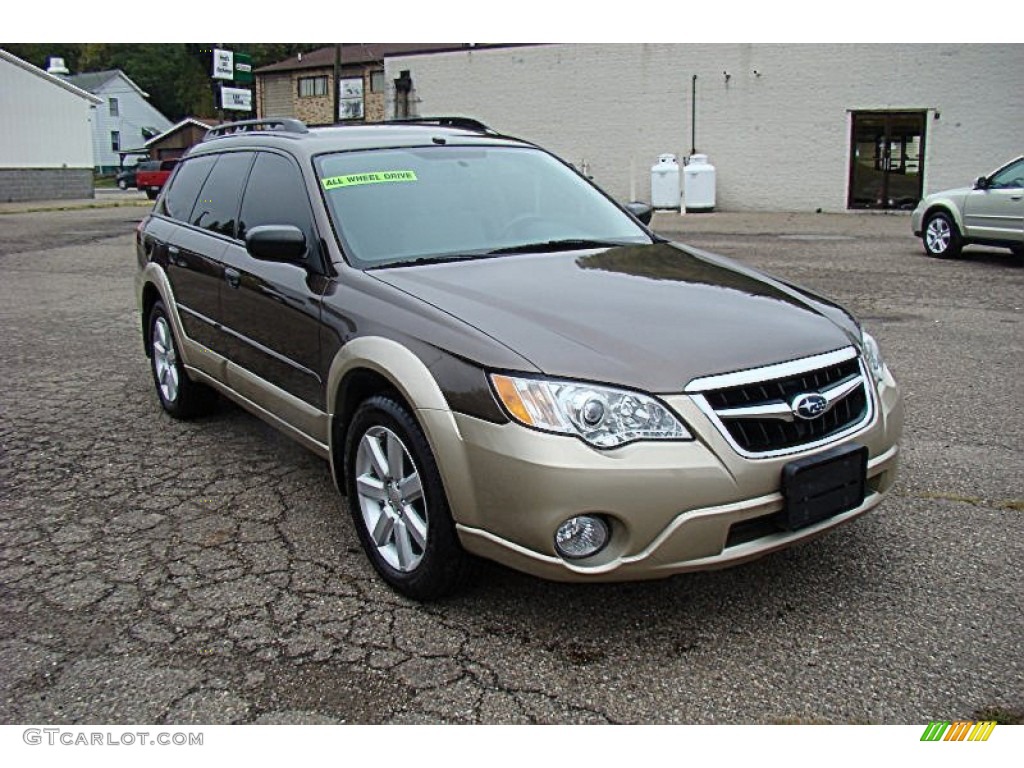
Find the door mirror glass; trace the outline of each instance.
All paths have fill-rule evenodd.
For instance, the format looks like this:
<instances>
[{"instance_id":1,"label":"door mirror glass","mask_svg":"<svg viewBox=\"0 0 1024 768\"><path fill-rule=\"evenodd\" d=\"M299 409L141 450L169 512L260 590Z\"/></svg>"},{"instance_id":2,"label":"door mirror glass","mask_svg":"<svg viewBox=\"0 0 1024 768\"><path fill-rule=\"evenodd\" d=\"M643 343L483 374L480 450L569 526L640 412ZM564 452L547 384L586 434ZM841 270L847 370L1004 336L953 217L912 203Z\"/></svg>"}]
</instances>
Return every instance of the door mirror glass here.
<instances>
[{"instance_id":1,"label":"door mirror glass","mask_svg":"<svg viewBox=\"0 0 1024 768\"><path fill-rule=\"evenodd\" d=\"M635 217L645 225L649 225L652 219L654 210L649 204L638 201L632 201L625 205L626 209L630 211Z\"/></svg>"},{"instance_id":2,"label":"door mirror glass","mask_svg":"<svg viewBox=\"0 0 1024 768\"><path fill-rule=\"evenodd\" d=\"M248 253L254 258L262 260L294 263L303 261L306 251L306 237L299 228L289 225L264 225L250 228L246 233L245 240Z\"/></svg>"}]
</instances>

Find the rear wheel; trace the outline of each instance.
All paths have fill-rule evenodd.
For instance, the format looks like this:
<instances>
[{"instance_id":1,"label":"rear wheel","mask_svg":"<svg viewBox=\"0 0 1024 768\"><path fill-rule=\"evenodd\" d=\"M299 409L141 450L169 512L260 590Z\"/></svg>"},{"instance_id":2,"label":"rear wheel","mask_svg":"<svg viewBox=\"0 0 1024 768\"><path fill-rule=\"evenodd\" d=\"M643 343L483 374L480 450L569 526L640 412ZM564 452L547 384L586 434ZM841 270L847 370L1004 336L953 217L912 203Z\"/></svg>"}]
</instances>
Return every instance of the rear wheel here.
<instances>
[{"instance_id":1,"label":"rear wheel","mask_svg":"<svg viewBox=\"0 0 1024 768\"><path fill-rule=\"evenodd\" d=\"M159 399L164 410L177 419L190 419L210 412L217 404L217 394L205 385L192 381L188 376L180 357L169 318L162 302L158 301L151 310L149 324L150 353L153 377Z\"/></svg>"},{"instance_id":2,"label":"rear wheel","mask_svg":"<svg viewBox=\"0 0 1024 768\"><path fill-rule=\"evenodd\" d=\"M157 198L159 190L152 188L147 188L146 193L147 197L152 200Z\"/></svg>"},{"instance_id":3,"label":"rear wheel","mask_svg":"<svg viewBox=\"0 0 1024 768\"><path fill-rule=\"evenodd\" d=\"M453 592L463 585L471 573L472 560L459 543L436 462L422 429L403 404L387 394L367 399L354 414L346 439L346 470L350 511L362 545L373 566L386 582L397 591L416 600L434 600Z\"/></svg>"},{"instance_id":4,"label":"rear wheel","mask_svg":"<svg viewBox=\"0 0 1024 768\"><path fill-rule=\"evenodd\" d=\"M960 254L962 247L962 239L955 223L948 213L940 211L930 215L925 224L922 239L925 251L928 255L939 258L955 258Z\"/></svg>"}]
</instances>

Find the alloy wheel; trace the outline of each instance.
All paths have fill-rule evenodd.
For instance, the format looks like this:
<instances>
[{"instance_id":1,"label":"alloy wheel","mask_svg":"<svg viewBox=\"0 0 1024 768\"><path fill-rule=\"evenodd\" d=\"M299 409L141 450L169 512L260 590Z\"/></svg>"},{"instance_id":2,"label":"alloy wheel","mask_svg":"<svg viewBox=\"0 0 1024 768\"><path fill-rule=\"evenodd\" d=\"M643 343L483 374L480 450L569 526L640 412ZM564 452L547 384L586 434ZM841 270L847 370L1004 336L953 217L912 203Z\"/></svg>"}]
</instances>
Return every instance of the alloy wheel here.
<instances>
[{"instance_id":1,"label":"alloy wheel","mask_svg":"<svg viewBox=\"0 0 1024 768\"><path fill-rule=\"evenodd\" d=\"M949 222L944 217L935 217L928 222L925 235L928 248L931 253L938 254L944 254L949 247L952 235Z\"/></svg>"},{"instance_id":2,"label":"alloy wheel","mask_svg":"<svg viewBox=\"0 0 1024 768\"><path fill-rule=\"evenodd\" d=\"M161 395L166 403L172 403L177 400L179 389L179 374L177 364L177 357L170 328L166 318L161 316L156 319L153 326L152 355L154 368Z\"/></svg>"},{"instance_id":3,"label":"alloy wheel","mask_svg":"<svg viewBox=\"0 0 1024 768\"><path fill-rule=\"evenodd\" d=\"M400 438L388 428L379 425L368 428L359 442L355 461L356 475L355 484L363 522L371 540L381 558L394 570L405 573L413 572L420 563L426 550L428 533L428 514L419 473L407 448Z\"/></svg>"}]
</instances>

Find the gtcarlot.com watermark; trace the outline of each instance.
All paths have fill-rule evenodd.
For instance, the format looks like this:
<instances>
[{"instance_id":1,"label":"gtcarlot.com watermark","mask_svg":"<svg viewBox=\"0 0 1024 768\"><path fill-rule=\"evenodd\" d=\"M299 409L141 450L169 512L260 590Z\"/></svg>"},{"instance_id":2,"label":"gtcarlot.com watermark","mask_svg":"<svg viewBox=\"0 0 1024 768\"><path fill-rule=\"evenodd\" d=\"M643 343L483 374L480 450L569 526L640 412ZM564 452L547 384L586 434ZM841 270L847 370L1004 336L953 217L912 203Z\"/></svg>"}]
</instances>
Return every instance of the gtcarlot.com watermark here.
<instances>
[{"instance_id":1,"label":"gtcarlot.com watermark","mask_svg":"<svg viewBox=\"0 0 1024 768\"><path fill-rule=\"evenodd\" d=\"M202 746L204 734L200 732L136 731L94 731L60 728L28 728L23 731L22 740L29 745L66 746Z\"/></svg>"}]
</instances>

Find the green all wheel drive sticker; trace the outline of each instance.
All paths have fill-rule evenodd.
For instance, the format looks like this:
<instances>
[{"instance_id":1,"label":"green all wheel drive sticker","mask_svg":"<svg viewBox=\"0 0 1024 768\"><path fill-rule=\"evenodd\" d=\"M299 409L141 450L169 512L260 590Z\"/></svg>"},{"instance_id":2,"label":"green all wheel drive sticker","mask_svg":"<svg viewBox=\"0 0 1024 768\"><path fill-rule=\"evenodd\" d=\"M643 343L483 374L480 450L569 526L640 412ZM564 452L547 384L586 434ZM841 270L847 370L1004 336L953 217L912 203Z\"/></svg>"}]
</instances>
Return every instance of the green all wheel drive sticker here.
<instances>
[{"instance_id":1,"label":"green all wheel drive sticker","mask_svg":"<svg viewBox=\"0 0 1024 768\"><path fill-rule=\"evenodd\" d=\"M414 171L392 171L374 172L331 177L322 179L323 187L328 190L337 188L371 184L405 182L412 182L419 181Z\"/></svg>"}]
</instances>

